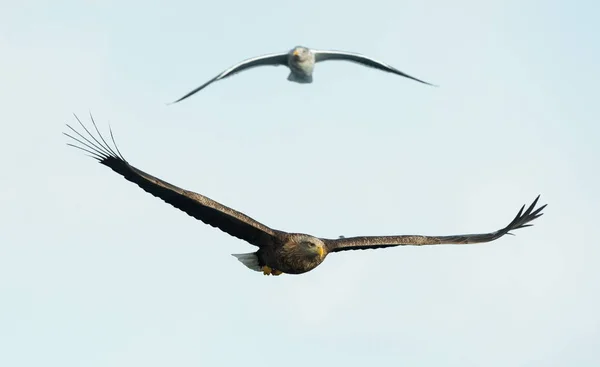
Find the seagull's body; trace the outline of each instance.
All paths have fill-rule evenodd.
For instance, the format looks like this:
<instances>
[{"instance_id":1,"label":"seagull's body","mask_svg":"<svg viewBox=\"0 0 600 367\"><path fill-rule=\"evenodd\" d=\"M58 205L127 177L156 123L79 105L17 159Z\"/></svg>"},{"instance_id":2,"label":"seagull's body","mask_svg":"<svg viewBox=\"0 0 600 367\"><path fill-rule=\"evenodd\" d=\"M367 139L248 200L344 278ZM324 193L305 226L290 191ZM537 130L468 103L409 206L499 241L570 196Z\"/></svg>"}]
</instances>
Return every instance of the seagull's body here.
<instances>
[{"instance_id":1,"label":"seagull's body","mask_svg":"<svg viewBox=\"0 0 600 367\"><path fill-rule=\"evenodd\" d=\"M230 76L242 71L255 67L268 65L275 66L285 65L291 70L287 79L292 82L303 84L308 84L313 82L313 72L316 63L328 60L344 60L353 62L395 74L429 85L433 85L409 75L387 64L361 54L351 52L330 50L318 50L312 49L302 46L298 46L287 52L270 54L254 57L243 61L225 70L218 75L174 102L176 103L185 99L196 93L212 83Z\"/></svg>"},{"instance_id":2,"label":"seagull's body","mask_svg":"<svg viewBox=\"0 0 600 367\"><path fill-rule=\"evenodd\" d=\"M259 248L255 253L232 254L248 268L268 275L291 274L301 274L312 270L321 264L328 254L341 251L386 248L405 245L415 246L449 244L471 244L489 242L500 238L513 230L530 226L530 222L542 215L541 211L546 205L534 209L540 196L524 211L524 205L515 218L505 227L496 231L487 233L440 236L408 235L347 237L341 236L337 239L320 238L308 234L298 233L291 233L273 229L244 214L200 194L180 188L142 171L131 165L124 159L115 144L113 149L107 144L94 123L99 140L77 119L87 133L87 137L67 125L78 137L64 133L80 145L68 144L86 152L103 164L152 195L205 223Z\"/></svg>"}]
</instances>

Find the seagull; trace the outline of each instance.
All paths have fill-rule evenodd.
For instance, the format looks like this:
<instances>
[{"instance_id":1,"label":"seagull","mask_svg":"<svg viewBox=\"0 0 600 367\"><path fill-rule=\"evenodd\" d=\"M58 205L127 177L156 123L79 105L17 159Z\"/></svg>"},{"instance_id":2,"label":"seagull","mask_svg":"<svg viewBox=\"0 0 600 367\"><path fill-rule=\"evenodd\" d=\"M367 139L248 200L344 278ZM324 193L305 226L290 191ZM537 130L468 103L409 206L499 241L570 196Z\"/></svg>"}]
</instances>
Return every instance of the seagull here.
<instances>
[{"instance_id":1,"label":"seagull","mask_svg":"<svg viewBox=\"0 0 600 367\"><path fill-rule=\"evenodd\" d=\"M304 84L312 83L315 63L330 60L344 60L353 62L377 69L395 74L432 86L434 85L411 76L387 64L361 54L350 52L331 50L320 50L312 49L302 46L298 46L287 52L268 54L247 59L225 70L213 78L171 104L179 102L187 98L201 90L213 82L226 78L240 72L254 67L270 65L275 66L285 65L289 67L290 71L287 80L293 82Z\"/></svg>"},{"instance_id":2,"label":"seagull","mask_svg":"<svg viewBox=\"0 0 600 367\"><path fill-rule=\"evenodd\" d=\"M470 244L490 242L500 238L514 230L531 226L530 222L543 215L542 211L547 204L535 209L539 196L535 200L525 211L525 204L506 227L487 233L438 236L412 235L341 237L334 240L301 233L291 233L271 228L242 213L200 194L178 187L149 174L131 165L120 153L111 130L110 131L113 147L109 145L100 133L90 114L98 138L93 135L75 115L75 117L86 133L81 133L67 124L72 133L63 132L74 142L66 144L86 152L101 164L108 167L145 191L206 224L257 247L258 251L233 255L248 268L266 275L295 274L302 274L313 270L323 262L328 254L351 250L377 249L408 245L415 246L451 244Z\"/></svg>"}]
</instances>

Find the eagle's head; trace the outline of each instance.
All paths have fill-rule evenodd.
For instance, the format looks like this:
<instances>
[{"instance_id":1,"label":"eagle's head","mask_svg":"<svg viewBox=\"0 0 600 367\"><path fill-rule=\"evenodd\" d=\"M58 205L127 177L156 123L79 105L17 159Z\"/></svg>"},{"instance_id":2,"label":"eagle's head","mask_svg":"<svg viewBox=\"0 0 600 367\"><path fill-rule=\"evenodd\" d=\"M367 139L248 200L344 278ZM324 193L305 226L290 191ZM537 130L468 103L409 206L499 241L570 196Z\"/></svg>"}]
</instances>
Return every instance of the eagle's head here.
<instances>
[{"instance_id":1,"label":"eagle's head","mask_svg":"<svg viewBox=\"0 0 600 367\"><path fill-rule=\"evenodd\" d=\"M310 261L317 260L322 260L327 254L326 248L324 242L313 236L301 234L293 234L288 243L284 246L288 251L293 253L295 257L299 257Z\"/></svg>"}]
</instances>

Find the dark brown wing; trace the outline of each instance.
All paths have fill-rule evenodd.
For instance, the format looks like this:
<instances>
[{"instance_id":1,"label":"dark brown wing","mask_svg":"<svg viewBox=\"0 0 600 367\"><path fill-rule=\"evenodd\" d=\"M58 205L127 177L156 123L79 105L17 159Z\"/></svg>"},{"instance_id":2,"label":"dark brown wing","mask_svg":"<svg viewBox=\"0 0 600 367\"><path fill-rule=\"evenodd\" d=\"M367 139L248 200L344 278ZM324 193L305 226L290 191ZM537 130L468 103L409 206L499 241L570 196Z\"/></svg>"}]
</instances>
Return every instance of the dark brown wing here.
<instances>
[{"instance_id":1,"label":"dark brown wing","mask_svg":"<svg viewBox=\"0 0 600 367\"><path fill-rule=\"evenodd\" d=\"M397 236L374 236L354 237L335 239L321 239L325 242L329 252L335 252L349 250L358 250L382 248L409 245L417 246L426 245L451 244L472 244L493 241L507 234L511 231L517 229L531 226L530 222L544 214L540 212L548 205L546 204L534 210L539 198L539 194L534 202L523 212L525 205L524 205L512 222L506 227L494 232L478 234L470 234L443 236L403 235Z\"/></svg>"},{"instance_id":2,"label":"dark brown wing","mask_svg":"<svg viewBox=\"0 0 600 367\"><path fill-rule=\"evenodd\" d=\"M100 163L110 168L121 175L126 179L136 184L144 190L201 221L256 246L260 246L270 243L270 239L278 232L235 210L225 206L200 194L182 189L144 172L132 166L123 158L118 149L111 131L111 136L114 146L114 150L105 142L92 117L92 122L101 142L92 135L79 119L75 116L89 137L89 139L66 124L78 137L64 133L80 145L67 144L87 152Z\"/></svg>"}]
</instances>

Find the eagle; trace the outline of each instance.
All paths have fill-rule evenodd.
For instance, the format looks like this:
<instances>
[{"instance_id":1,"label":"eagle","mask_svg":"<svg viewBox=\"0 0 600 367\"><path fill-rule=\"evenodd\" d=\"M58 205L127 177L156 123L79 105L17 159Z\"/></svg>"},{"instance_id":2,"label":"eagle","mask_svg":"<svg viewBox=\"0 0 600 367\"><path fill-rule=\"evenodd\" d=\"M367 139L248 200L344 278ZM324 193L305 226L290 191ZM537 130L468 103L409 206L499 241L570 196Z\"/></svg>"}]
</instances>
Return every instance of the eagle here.
<instances>
[{"instance_id":1,"label":"eagle","mask_svg":"<svg viewBox=\"0 0 600 367\"><path fill-rule=\"evenodd\" d=\"M177 103L189 97L203 89L212 83L228 77L245 70L260 66L278 66L282 65L287 66L290 70L287 80L291 82L302 84L310 84L313 80L313 71L316 63L329 60L343 60L353 62L368 67L402 76L427 85L434 86L436 85L424 81L409 75L401 71L390 65L358 53L344 51L311 49L303 46L297 46L286 52L268 54L254 57L244 60L233 66L232 66L172 103Z\"/></svg>"},{"instance_id":2,"label":"eagle","mask_svg":"<svg viewBox=\"0 0 600 367\"><path fill-rule=\"evenodd\" d=\"M531 222L542 215L546 204L535 209L539 195L526 210L524 204L512 221L505 227L496 231L487 233L438 236L412 235L340 237L336 239L321 238L303 233L291 233L271 228L244 214L198 193L178 187L149 174L128 163L119 150L109 125L112 146L108 144L100 132L90 113L91 120L97 135L92 134L75 114L75 117L85 132L79 132L68 124L66 125L72 133L63 132L71 140L67 145L83 150L100 163L108 167L145 191L193 217L228 234L257 247L258 251L233 255L248 268L267 275L294 274L301 274L311 271L321 264L329 254L351 250L379 249L407 245L415 246L449 244L473 244L493 241L517 229L532 226Z\"/></svg>"}]
</instances>

